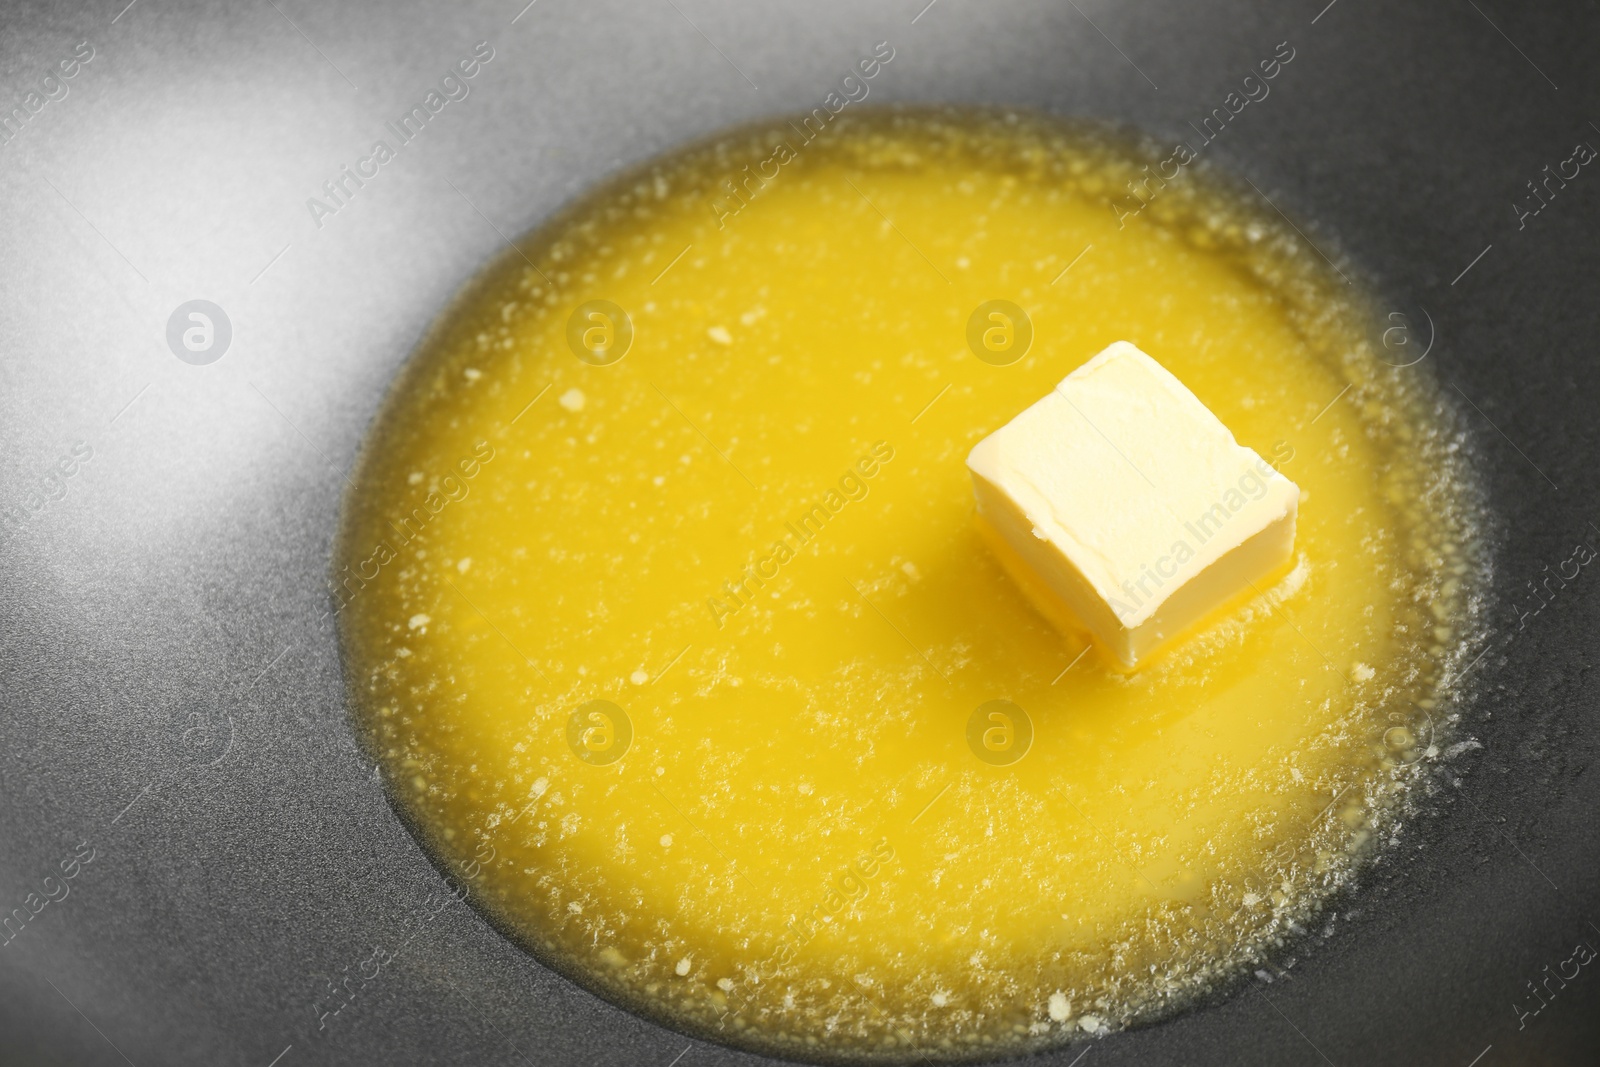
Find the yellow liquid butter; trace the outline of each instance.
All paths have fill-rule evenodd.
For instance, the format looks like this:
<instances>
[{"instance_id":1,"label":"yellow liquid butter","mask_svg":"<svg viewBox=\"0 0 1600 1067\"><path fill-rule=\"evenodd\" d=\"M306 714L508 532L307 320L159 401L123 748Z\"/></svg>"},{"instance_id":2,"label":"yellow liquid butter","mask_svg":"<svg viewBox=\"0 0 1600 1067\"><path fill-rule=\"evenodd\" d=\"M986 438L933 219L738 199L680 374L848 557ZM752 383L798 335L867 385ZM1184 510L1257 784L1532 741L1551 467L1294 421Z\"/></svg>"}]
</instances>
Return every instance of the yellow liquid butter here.
<instances>
[{"instance_id":1,"label":"yellow liquid butter","mask_svg":"<svg viewBox=\"0 0 1600 1067\"><path fill-rule=\"evenodd\" d=\"M349 505L335 564L347 673L358 720L400 809L502 930L594 991L690 1033L803 1059L966 1058L1019 1051L1155 1019L1269 958L1388 833L1445 729L1441 686L1462 643L1476 576L1467 503L1421 369L1386 367L1348 284L1279 217L1190 168L1129 217L1127 181L1144 181L1142 148L1033 117L936 111L845 115L809 143L788 123L747 131L668 157L592 193L490 267L437 323L378 418ZM1121 338L1156 356L1236 433L1302 487L1296 566L1287 577L1136 675L1123 676L1038 616L975 531L965 453L1090 356ZM980 360L966 338L973 310L994 299L1021 307L1033 334L1023 358ZM794 154L765 185L738 181L782 141Z\"/></svg>"}]
</instances>

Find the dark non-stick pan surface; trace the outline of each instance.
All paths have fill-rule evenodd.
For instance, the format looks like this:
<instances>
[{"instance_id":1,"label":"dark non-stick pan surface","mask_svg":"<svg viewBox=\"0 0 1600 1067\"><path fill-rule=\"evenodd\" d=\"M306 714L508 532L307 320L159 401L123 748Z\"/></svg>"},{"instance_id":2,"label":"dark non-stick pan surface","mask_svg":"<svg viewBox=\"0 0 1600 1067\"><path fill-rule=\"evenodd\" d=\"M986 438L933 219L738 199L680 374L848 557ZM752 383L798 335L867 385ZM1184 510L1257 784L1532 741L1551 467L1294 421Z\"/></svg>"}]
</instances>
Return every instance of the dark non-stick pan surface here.
<instances>
[{"instance_id":1,"label":"dark non-stick pan surface","mask_svg":"<svg viewBox=\"0 0 1600 1067\"><path fill-rule=\"evenodd\" d=\"M1212 160L1252 181L1317 247L1436 339L1424 365L1465 419L1494 520L1491 628L1454 741L1476 742L1331 923L1214 1006L1036 1060L1053 1064L1589 1064L1600 1060L1600 968L1577 945L1600 946L1596 661L1600 574L1533 589L1587 541L1600 544L1595 389L1600 169L1546 183L1581 141L1600 146L1599 16L1593 4L1509 4L1505 0L1071 3L739 4L692 0L341 4L264 0L219 7L165 0L8 4L0 15L0 108L12 111L0 157L0 914L14 915L0 950L0 1060L7 1064L703 1064L759 1061L643 1022L549 972L456 900L393 812L348 723L328 605L326 565L348 472L385 388L435 313L479 265L597 179L731 123L812 106L878 40L896 47L871 101L1013 104L1124 122L1176 141L1285 40L1296 58L1210 149ZM306 206L483 41L493 50L469 86L334 214ZM190 352L168 322L189 300L211 301L216 332ZM358 993L336 1017L318 1019L345 980ZM375 975L374 949L394 950L397 929L416 933Z\"/></svg>"}]
</instances>

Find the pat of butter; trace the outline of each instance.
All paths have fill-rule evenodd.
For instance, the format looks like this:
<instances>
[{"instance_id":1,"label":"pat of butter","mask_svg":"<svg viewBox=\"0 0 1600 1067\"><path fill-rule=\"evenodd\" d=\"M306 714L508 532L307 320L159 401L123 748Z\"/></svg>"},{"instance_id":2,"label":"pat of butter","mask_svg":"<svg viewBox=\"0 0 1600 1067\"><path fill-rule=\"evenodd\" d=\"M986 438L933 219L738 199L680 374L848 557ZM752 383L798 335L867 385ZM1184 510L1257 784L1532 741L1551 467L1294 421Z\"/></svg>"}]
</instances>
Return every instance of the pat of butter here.
<instances>
[{"instance_id":1,"label":"pat of butter","mask_svg":"<svg viewBox=\"0 0 1600 1067\"><path fill-rule=\"evenodd\" d=\"M967 460L974 484L980 529L1004 565L1044 614L1060 627L1085 629L1126 668L1136 667L1157 649L1286 566L1292 558L1299 489L1251 449L1238 444L1226 426L1172 374L1130 342L1115 342L1068 376L1053 391L974 446Z\"/></svg>"}]
</instances>

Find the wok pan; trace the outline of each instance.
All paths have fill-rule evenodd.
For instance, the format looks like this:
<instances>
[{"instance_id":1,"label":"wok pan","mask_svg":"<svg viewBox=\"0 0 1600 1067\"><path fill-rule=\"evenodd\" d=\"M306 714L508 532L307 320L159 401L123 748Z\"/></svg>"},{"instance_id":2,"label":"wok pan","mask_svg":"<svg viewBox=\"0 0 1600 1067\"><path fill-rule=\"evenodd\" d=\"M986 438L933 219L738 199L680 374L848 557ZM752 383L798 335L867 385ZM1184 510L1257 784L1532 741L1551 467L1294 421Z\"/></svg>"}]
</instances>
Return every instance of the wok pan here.
<instances>
[{"instance_id":1,"label":"wok pan","mask_svg":"<svg viewBox=\"0 0 1600 1067\"><path fill-rule=\"evenodd\" d=\"M887 39L897 59L872 86L873 101L1018 105L1129 124L1167 142L1219 103L1283 41L1297 58L1209 149L1213 163L1240 175L1431 345L1423 365L1464 421L1492 520L1488 641L1466 675L1453 772L1319 929L1203 1007L1163 1022L1036 1058L1040 1064L1584 1064L1600 1060L1600 976L1575 945L1600 945L1600 739L1595 674L1600 577L1540 585L1585 541L1599 544L1594 293L1600 274L1600 172L1552 179L1580 141L1599 145L1594 5L1464 0L1401 7L1346 0L1250 5L1237 2L753 4L684 0L317 4L312 3L7 3L0 46L0 191L0 912L14 917L0 949L0 1061L9 1064L233 1064L258 1067L345 1063L756 1064L763 1060L641 1021L546 969L455 899L393 811L348 721L328 600L327 563L348 473L386 386L439 309L478 266L596 180L726 125L811 106L866 48ZM445 99L425 128L327 213L307 206L433 89ZM370 979L373 954L403 925L417 934ZM320 1005L354 975L359 995L329 1024ZM475 74L442 81L476 55Z\"/></svg>"}]
</instances>

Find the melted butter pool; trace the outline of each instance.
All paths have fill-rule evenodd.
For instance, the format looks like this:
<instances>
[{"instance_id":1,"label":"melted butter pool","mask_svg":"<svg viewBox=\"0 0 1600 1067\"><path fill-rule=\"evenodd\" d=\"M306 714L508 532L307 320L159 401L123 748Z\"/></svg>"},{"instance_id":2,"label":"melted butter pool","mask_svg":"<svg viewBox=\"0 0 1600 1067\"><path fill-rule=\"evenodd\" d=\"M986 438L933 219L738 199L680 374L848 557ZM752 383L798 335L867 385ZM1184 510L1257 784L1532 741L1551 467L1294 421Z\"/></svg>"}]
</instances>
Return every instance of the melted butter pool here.
<instances>
[{"instance_id":1,"label":"melted butter pool","mask_svg":"<svg viewBox=\"0 0 1600 1067\"><path fill-rule=\"evenodd\" d=\"M1261 962L1351 874L1395 823L1445 727L1442 682L1466 641L1478 571L1465 486L1425 368L1388 367L1351 286L1269 208L1190 168L1134 215L1110 207L1154 151L1036 118L942 111L844 116L809 144L789 124L750 130L667 157L588 195L483 272L417 351L375 424L348 508L335 563L347 674L357 721L413 829L502 930L590 989L694 1034L803 1059L943 1059L1015 1053L1161 1017ZM1124 338L1159 358L1246 443L1302 486L1297 561L1289 576L1140 674L1121 676L1042 620L985 550L974 528L965 452L1100 349ZM1024 357L999 367L968 348L968 318L990 299L1024 308L1034 336ZM759 193L728 188L783 141L794 151Z\"/></svg>"}]
</instances>

